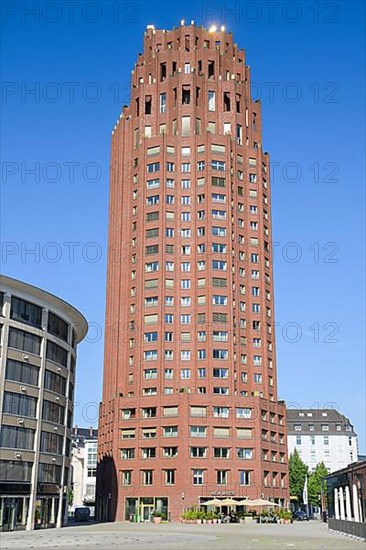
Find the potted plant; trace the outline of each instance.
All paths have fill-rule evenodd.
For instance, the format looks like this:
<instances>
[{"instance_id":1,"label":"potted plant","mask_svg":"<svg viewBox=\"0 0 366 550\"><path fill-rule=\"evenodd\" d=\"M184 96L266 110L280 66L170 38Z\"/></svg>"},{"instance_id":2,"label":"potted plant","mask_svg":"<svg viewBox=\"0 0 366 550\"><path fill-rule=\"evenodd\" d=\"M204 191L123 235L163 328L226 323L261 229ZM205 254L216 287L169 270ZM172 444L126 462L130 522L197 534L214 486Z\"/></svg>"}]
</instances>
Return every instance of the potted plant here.
<instances>
[{"instance_id":1,"label":"potted plant","mask_svg":"<svg viewBox=\"0 0 366 550\"><path fill-rule=\"evenodd\" d=\"M216 512L212 512L212 516L213 516L212 522L215 524L217 524L219 519L219 514Z\"/></svg>"},{"instance_id":2,"label":"potted plant","mask_svg":"<svg viewBox=\"0 0 366 550\"><path fill-rule=\"evenodd\" d=\"M152 512L153 522L157 524L161 523L163 516L162 512L158 511L159 510L155 510Z\"/></svg>"},{"instance_id":3,"label":"potted plant","mask_svg":"<svg viewBox=\"0 0 366 550\"><path fill-rule=\"evenodd\" d=\"M279 523L284 524L284 523L287 524L291 523L292 519L292 514L289 510L281 509L279 512Z\"/></svg>"}]
</instances>

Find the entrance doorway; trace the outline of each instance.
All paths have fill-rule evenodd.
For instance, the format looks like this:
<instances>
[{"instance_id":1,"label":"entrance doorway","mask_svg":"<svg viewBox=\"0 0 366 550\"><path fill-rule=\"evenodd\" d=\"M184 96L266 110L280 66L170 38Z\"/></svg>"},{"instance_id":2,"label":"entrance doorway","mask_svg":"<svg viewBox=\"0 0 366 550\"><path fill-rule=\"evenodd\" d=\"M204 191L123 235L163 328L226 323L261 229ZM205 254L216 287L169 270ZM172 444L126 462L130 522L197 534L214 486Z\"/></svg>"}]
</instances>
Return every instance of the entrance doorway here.
<instances>
[{"instance_id":1,"label":"entrance doorway","mask_svg":"<svg viewBox=\"0 0 366 550\"><path fill-rule=\"evenodd\" d=\"M0 529L3 531L11 531L19 529L25 529L27 518L29 503L29 498L25 497L4 497L0 499Z\"/></svg>"},{"instance_id":2,"label":"entrance doorway","mask_svg":"<svg viewBox=\"0 0 366 550\"><path fill-rule=\"evenodd\" d=\"M141 513L140 518L141 516L142 521L150 521L152 512L154 511L154 506L152 505L141 504Z\"/></svg>"},{"instance_id":3,"label":"entrance doorway","mask_svg":"<svg viewBox=\"0 0 366 550\"><path fill-rule=\"evenodd\" d=\"M154 498L144 497L140 499L140 511L139 516L140 516L139 520L144 522L146 521L150 521L151 519L151 515L154 510Z\"/></svg>"}]
</instances>

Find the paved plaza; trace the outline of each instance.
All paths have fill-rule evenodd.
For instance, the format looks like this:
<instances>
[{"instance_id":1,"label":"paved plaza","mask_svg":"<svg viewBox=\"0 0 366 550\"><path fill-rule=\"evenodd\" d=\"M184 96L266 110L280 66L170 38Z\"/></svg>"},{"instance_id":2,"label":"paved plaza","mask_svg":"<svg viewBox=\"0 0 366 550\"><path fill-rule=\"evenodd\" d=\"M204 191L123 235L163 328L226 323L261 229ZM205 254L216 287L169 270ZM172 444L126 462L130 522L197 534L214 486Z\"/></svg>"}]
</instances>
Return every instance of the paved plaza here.
<instances>
[{"instance_id":1,"label":"paved plaza","mask_svg":"<svg viewBox=\"0 0 366 550\"><path fill-rule=\"evenodd\" d=\"M67 550L71 549L88 550L102 550L117 549L142 550L159 548L163 550L182 550L190 547L194 550L243 550L247 549L268 550L276 549L329 550L365 549L365 543L340 534L329 532L326 524L316 521L282 525L273 524L263 525L221 524L220 525L150 524L111 523L69 526L65 528L28 532L1 533L1 550L42 549L50 549Z\"/></svg>"}]
</instances>

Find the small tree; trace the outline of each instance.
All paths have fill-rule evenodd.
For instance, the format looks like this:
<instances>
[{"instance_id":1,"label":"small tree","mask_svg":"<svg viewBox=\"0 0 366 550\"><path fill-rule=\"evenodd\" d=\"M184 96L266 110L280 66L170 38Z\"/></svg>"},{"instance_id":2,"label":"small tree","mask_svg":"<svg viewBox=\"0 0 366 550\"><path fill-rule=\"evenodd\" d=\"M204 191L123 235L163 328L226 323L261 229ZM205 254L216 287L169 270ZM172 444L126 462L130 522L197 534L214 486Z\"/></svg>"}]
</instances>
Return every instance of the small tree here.
<instances>
[{"instance_id":1,"label":"small tree","mask_svg":"<svg viewBox=\"0 0 366 550\"><path fill-rule=\"evenodd\" d=\"M304 488L305 479L308 474L308 469L307 465L303 462L298 453L296 448L289 458L289 481L290 495L298 497L299 501L302 501L303 490Z\"/></svg>"},{"instance_id":2,"label":"small tree","mask_svg":"<svg viewBox=\"0 0 366 550\"><path fill-rule=\"evenodd\" d=\"M312 505L317 506L321 506L321 494L326 495L326 483L325 478L328 474L327 468L325 466L323 462L316 465L316 467L314 472L309 476L308 485L308 489L309 501Z\"/></svg>"}]
</instances>

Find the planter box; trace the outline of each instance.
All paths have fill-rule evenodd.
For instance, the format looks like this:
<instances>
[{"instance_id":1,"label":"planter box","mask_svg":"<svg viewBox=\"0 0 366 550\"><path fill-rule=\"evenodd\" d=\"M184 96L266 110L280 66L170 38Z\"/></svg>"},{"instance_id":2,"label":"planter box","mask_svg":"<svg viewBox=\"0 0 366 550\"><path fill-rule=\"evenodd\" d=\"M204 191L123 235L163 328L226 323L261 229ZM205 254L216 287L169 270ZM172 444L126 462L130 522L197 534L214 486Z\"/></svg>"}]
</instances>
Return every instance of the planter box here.
<instances>
[{"instance_id":1,"label":"planter box","mask_svg":"<svg viewBox=\"0 0 366 550\"><path fill-rule=\"evenodd\" d=\"M249 517L244 517L244 523L249 524L257 523L258 520L257 519L252 517L253 516L247 516Z\"/></svg>"},{"instance_id":2,"label":"planter box","mask_svg":"<svg viewBox=\"0 0 366 550\"><path fill-rule=\"evenodd\" d=\"M196 522L198 524L202 524L202 519L197 519Z\"/></svg>"},{"instance_id":3,"label":"planter box","mask_svg":"<svg viewBox=\"0 0 366 550\"><path fill-rule=\"evenodd\" d=\"M153 522L157 524L160 524L162 520L163 519L159 516L154 516L153 518Z\"/></svg>"}]
</instances>

